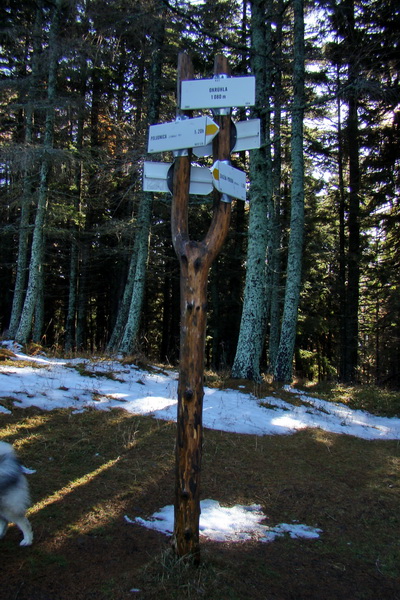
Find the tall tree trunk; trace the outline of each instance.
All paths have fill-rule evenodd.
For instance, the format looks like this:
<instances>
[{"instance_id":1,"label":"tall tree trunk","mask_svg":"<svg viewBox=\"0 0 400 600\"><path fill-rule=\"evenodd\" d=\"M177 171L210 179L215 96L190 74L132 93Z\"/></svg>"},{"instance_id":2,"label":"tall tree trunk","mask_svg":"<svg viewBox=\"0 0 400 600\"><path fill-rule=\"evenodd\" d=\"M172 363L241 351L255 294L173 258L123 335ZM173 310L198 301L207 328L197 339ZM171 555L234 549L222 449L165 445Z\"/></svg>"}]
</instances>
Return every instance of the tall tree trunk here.
<instances>
[{"instance_id":1,"label":"tall tree trunk","mask_svg":"<svg viewBox=\"0 0 400 600\"><path fill-rule=\"evenodd\" d=\"M162 311L162 335L159 358L161 362L169 362L175 364L177 357L177 351L179 343L179 321L180 317L179 284L179 275L176 274L176 257L169 239L165 239L162 243L165 267L164 271Z\"/></svg>"},{"instance_id":2,"label":"tall tree trunk","mask_svg":"<svg viewBox=\"0 0 400 600\"><path fill-rule=\"evenodd\" d=\"M42 258L44 254L44 245L45 241L44 230L47 207L48 178L50 167L50 159L47 155L53 146L54 124L54 109L56 93L56 81L59 53L58 37L60 22L62 0L57 0L54 6L49 36L49 62L47 96L48 106L46 110L45 130L43 147L44 153L40 170L37 208L33 234L27 291L15 340L23 344L27 342L31 332L33 315L38 296L39 282L43 265Z\"/></svg>"},{"instance_id":3,"label":"tall tree trunk","mask_svg":"<svg viewBox=\"0 0 400 600\"><path fill-rule=\"evenodd\" d=\"M340 354L339 359L339 370L340 378L345 377L346 350L346 279L347 275L346 262L346 247L345 224L346 195L345 193L344 170L343 158L344 154L343 145L342 116L341 118L341 99L337 98L338 129L338 202L339 224L339 276L338 280L339 298L339 349ZM337 84L339 87L339 73L337 79Z\"/></svg>"},{"instance_id":4,"label":"tall tree trunk","mask_svg":"<svg viewBox=\"0 0 400 600\"><path fill-rule=\"evenodd\" d=\"M342 381L351 382L357 382L358 344L358 319L360 271L359 263L360 259L360 232L359 217L360 213L359 196L360 185L359 168L358 127L357 102L354 98L349 101L348 123L349 163L349 184L348 243L348 273L346 305L346 338L345 367Z\"/></svg>"},{"instance_id":5,"label":"tall tree trunk","mask_svg":"<svg viewBox=\"0 0 400 600\"><path fill-rule=\"evenodd\" d=\"M85 223L85 231L81 232L79 238L80 246L80 250L78 258L78 289L76 307L76 320L75 341L75 345L77 349L81 350L86 347L87 341L87 334L88 326L87 322L88 318L88 281L89 259L89 254L88 245L85 234L89 229L89 224L92 220L87 216Z\"/></svg>"},{"instance_id":6,"label":"tall tree trunk","mask_svg":"<svg viewBox=\"0 0 400 600\"><path fill-rule=\"evenodd\" d=\"M76 328L76 348L81 349L86 348L93 341L89 332L92 315L90 314L89 303L90 258L93 239L93 226L96 221L97 198L99 191L96 179L98 168L100 150L99 127L102 95L105 87L104 80L105 76L100 63L100 58L96 57L91 70L91 96L90 119L90 150L93 163L88 170L88 194L87 209L84 228L80 233L79 240L80 251L78 264L79 265Z\"/></svg>"},{"instance_id":7,"label":"tall tree trunk","mask_svg":"<svg viewBox=\"0 0 400 600\"><path fill-rule=\"evenodd\" d=\"M66 352L71 352L76 346L76 317L78 297L79 257L78 243L79 231L79 225L73 223L71 228L72 230L72 236L70 248L69 284L68 299L68 303L65 327L65 341L64 345ZM87 77L88 73L86 56L82 54L80 60L80 76L77 127L76 147L77 151L76 164L74 168L75 191L74 202L74 208L77 214L80 209L82 201L82 186L83 162L81 154L83 147L83 143L85 120L85 98L87 87ZM84 28L87 30L89 26L85 19Z\"/></svg>"},{"instance_id":8,"label":"tall tree trunk","mask_svg":"<svg viewBox=\"0 0 400 600\"><path fill-rule=\"evenodd\" d=\"M44 272L42 268L39 272L37 287L37 297L35 305L34 314L32 336L32 341L37 344L41 344L42 340L44 325L44 321L45 317L44 312L45 308L44 307L45 298L44 289ZM41 249L42 255L39 260L43 266L44 256L44 243Z\"/></svg>"},{"instance_id":9,"label":"tall tree trunk","mask_svg":"<svg viewBox=\"0 0 400 600\"><path fill-rule=\"evenodd\" d=\"M24 170L19 229L18 251L16 267L16 276L11 314L8 335L13 339L16 335L21 316L24 300L28 266L30 219L30 205L32 198L32 185L31 181L32 169L32 162L28 157L27 164ZM32 152L31 145L33 142L33 123L34 103L37 96L39 77L38 72L42 46L41 36L42 30L43 13L40 7L37 7L35 17L34 28L32 36L33 50L31 65L31 70L30 83L25 113L25 142L26 146L25 151L28 154Z\"/></svg>"},{"instance_id":10,"label":"tall tree trunk","mask_svg":"<svg viewBox=\"0 0 400 600\"><path fill-rule=\"evenodd\" d=\"M16 276L10 322L8 330L9 337L13 339L16 335L17 330L21 317L24 301L26 281L26 276L28 268L29 235L30 227L30 213L31 187L28 173L24 174L23 188L21 202L21 213L19 225L19 230L18 251L16 269Z\"/></svg>"},{"instance_id":11,"label":"tall tree trunk","mask_svg":"<svg viewBox=\"0 0 400 600\"><path fill-rule=\"evenodd\" d=\"M271 288L270 295L269 358L269 372L273 373L276 361L279 343L281 308L281 222L280 218L281 204L282 151L281 134L282 102L283 91L282 84L282 30L283 0L278 0L275 15L275 23L276 27L275 34L275 50L274 57L276 66L274 76L274 106L273 129L273 209L271 214L269 263Z\"/></svg>"},{"instance_id":12,"label":"tall tree trunk","mask_svg":"<svg viewBox=\"0 0 400 600\"><path fill-rule=\"evenodd\" d=\"M232 377L260 380L260 363L265 337L266 302L266 256L268 237L268 210L270 206L272 195L271 152L270 147L270 113L269 106L270 82L270 69L266 67L266 58L268 51L266 32L266 0L253 0L251 4L252 10L251 22L253 65L253 71L256 78L256 103L253 116L260 117L263 147L250 152L250 179L251 183L250 194L250 210L248 234L247 266L243 308L237 350L232 369Z\"/></svg>"},{"instance_id":13,"label":"tall tree trunk","mask_svg":"<svg viewBox=\"0 0 400 600\"><path fill-rule=\"evenodd\" d=\"M274 380L278 382L290 382L292 375L292 366L297 325L297 317L301 286L302 255L304 222L304 171L303 148L304 82L304 25L303 0L293 0L294 16L294 48L293 71L293 100L291 142L291 164L292 168L290 233L288 255L284 305L279 346L274 371Z\"/></svg>"},{"instance_id":14,"label":"tall tree trunk","mask_svg":"<svg viewBox=\"0 0 400 600\"><path fill-rule=\"evenodd\" d=\"M356 89L356 82L358 77L357 66L357 55L355 29L355 11L354 0L345 0L346 33L348 48L348 85L349 89L348 100L347 133L346 140L349 164L348 227L347 279L345 317L345 335L344 358L342 362L343 371L340 375L341 382L357 382L358 344L358 322L359 300L360 270L359 263L361 254L360 249L360 198L359 139L358 110L358 93Z\"/></svg>"},{"instance_id":15,"label":"tall tree trunk","mask_svg":"<svg viewBox=\"0 0 400 600\"><path fill-rule=\"evenodd\" d=\"M70 352L74 349L75 329L76 305L77 301L77 290L78 268L78 250L75 238L71 243L70 257L69 280L68 303L67 314L65 324L65 338L64 347L66 352Z\"/></svg>"},{"instance_id":16,"label":"tall tree trunk","mask_svg":"<svg viewBox=\"0 0 400 600\"><path fill-rule=\"evenodd\" d=\"M125 354L132 352L135 346L139 329L144 295L149 245L151 225L153 194L148 192L143 192L140 196L136 234L127 283L127 288L124 293L123 299L114 329L108 348L110 350L118 349ZM165 12L161 3L160 5L161 13L158 18L157 25L154 34L154 43L153 47L151 73L149 85L147 118L149 125L157 122L159 114L159 108L161 96L161 88L160 84L163 61L163 52L165 33ZM123 331L121 340L118 345L121 336L120 331Z\"/></svg>"},{"instance_id":17,"label":"tall tree trunk","mask_svg":"<svg viewBox=\"0 0 400 600\"><path fill-rule=\"evenodd\" d=\"M151 223L153 194L148 192L143 192L141 196L133 254L135 264L134 275L132 283L132 293L125 327L122 339L119 348L123 354L130 354L134 349L139 329L145 286L147 265Z\"/></svg>"},{"instance_id":18,"label":"tall tree trunk","mask_svg":"<svg viewBox=\"0 0 400 600\"><path fill-rule=\"evenodd\" d=\"M134 286L135 279L139 240L139 236L137 232L139 231L139 214L137 220L137 230L129 264L129 268L122 299L119 306L116 319L110 339L107 345L107 351L111 353L119 351L127 322Z\"/></svg>"}]
</instances>

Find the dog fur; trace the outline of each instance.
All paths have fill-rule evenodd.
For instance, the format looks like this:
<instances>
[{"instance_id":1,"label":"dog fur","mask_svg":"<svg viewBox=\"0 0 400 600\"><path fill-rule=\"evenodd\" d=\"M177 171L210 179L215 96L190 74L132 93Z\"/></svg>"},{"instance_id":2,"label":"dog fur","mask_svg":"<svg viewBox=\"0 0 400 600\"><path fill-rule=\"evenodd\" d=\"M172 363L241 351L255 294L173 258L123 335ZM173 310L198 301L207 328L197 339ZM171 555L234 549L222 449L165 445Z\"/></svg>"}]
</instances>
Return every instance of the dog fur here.
<instances>
[{"instance_id":1,"label":"dog fur","mask_svg":"<svg viewBox=\"0 0 400 600\"><path fill-rule=\"evenodd\" d=\"M5 535L9 522L14 522L23 534L23 538L19 545L24 546L28 546L32 544L33 539L32 528L30 523L26 517L26 511L30 505L30 496L28 483L12 446L6 442L0 441L0 539Z\"/></svg>"}]
</instances>

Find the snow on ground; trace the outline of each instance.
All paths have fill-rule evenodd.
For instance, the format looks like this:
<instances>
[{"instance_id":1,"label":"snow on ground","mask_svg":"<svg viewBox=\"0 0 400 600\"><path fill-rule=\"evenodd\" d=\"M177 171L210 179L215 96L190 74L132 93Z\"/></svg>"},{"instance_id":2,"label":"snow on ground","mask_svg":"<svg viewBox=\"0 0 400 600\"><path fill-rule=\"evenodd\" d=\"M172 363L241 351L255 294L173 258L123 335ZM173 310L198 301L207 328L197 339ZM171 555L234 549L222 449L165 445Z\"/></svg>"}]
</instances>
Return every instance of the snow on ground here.
<instances>
[{"instance_id":1,"label":"snow on ground","mask_svg":"<svg viewBox=\"0 0 400 600\"><path fill-rule=\"evenodd\" d=\"M309 539L318 538L321 530L301 524L290 524L282 523L274 527L267 526L261 522L267 518L261 510L261 506L256 504L248 506L238 505L231 507L224 507L214 500L209 499L201 501L201 510L199 531L201 536L213 541L220 542L230 541L235 542L254 540L262 542L269 542L288 533L293 538L305 538ZM154 529L169 535L173 534L174 522L174 508L171 504L152 515L147 521L137 516L133 521L125 516L127 523L137 523L150 529Z\"/></svg>"},{"instance_id":2,"label":"snow on ground","mask_svg":"<svg viewBox=\"0 0 400 600\"><path fill-rule=\"evenodd\" d=\"M71 407L77 411L92 407L103 410L119 407L133 414L150 415L163 420L175 420L177 411L177 371L162 371L150 373L115 361L64 360L41 357L29 357L16 350L17 358L39 364L43 368L0 365L0 396L14 398L18 406L25 407L33 405L45 410ZM309 427L319 427L328 432L352 435L365 439L376 440L400 439L400 419L379 417L360 410L353 410L340 403L332 403L309 396L288 386L287 390L300 397L303 404L296 406L276 397L267 397L261 400L237 390L224 390L205 388L203 411L203 423L205 427L230 432L259 435L288 434ZM78 365L99 376L91 377L76 369ZM264 401L269 407L260 406ZM1 412L6 412L5 408L0 408Z\"/></svg>"},{"instance_id":3,"label":"snow on ground","mask_svg":"<svg viewBox=\"0 0 400 600\"><path fill-rule=\"evenodd\" d=\"M45 410L60 408L72 408L76 411L82 411L90 407L102 410L122 408L133 414L150 415L162 420L176 420L177 406L177 371L160 371L150 373L131 365L124 365L116 361L79 359L69 360L51 359L44 356L29 357L23 354L11 341L3 345L14 351L18 359L37 364L41 367L0 365L0 397L14 399L14 405L22 407L35 406ZM353 410L340 403L332 403L311 397L291 387L285 389L301 398L303 404L296 406L276 397L268 397L260 400L251 395L235 390L224 390L205 388L203 412L203 424L207 428L243 434L264 435L290 434L309 427L320 428L328 432L351 435L368 440L381 440L400 439L400 419L378 417L359 410ZM250 538L268 542L285 532L294 537L318 537L319 531L305 525L284 523L272 528L260 524L265 517L257 504L249 507L237 506L229 508L221 507L215 500L205 500L202 504L202 512L200 526L201 534L210 539L238 541ZM165 532L171 531L173 520L173 507L165 507L146 521L137 518L136 523ZM0 405L0 412L7 413L11 412ZM87 371L97 376L88 376ZM264 401L268 407L260 405Z\"/></svg>"}]
</instances>

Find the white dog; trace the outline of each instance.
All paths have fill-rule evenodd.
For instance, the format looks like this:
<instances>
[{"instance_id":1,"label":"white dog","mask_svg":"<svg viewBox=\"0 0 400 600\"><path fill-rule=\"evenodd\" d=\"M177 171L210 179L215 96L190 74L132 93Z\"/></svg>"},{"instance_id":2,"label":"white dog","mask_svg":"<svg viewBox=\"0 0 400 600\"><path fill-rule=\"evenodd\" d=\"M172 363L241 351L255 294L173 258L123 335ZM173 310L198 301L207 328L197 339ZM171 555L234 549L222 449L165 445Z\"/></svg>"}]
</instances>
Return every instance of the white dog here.
<instances>
[{"instance_id":1,"label":"white dog","mask_svg":"<svg viewBox=\"0 0 400 600\"><path fill-rule=\"evenodd\" d=\"M13 446L0 440L0 538L5 535L9 522L15 523L24 535L23 539L20 543L21 546L27 546L32 544L33 537L31 525L25 515L26 511L30 504L30 497L28 483L26 478L23 473L23 469L17 458Z\"/></svg>"}]
</instances>

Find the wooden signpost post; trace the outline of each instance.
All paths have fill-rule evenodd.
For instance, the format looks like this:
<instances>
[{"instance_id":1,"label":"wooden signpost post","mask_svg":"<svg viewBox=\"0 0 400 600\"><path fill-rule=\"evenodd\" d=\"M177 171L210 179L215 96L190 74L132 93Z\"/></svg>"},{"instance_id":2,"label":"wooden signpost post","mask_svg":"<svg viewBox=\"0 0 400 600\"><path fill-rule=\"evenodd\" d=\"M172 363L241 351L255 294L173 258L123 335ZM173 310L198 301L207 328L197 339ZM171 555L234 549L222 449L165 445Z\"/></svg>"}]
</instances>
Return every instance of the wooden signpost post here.
<instances>
[{"instance_id":1,"label":"wooden signpost post","mask_svg":"<svg viewBox=\"0 0 400 600\"><path fill-rule=\"evenodd\" d=\"M187 156L176 157L174 173L171 226L173 243L180 264L181 274L181 325L180 348L180 371L178 387L178 416L176 450L175 512L174 537L174 546L178 556L191 556L197 563L200 557L199 538L200 498L200 481L203 431L202 424L204 359L207 301L207 285L210 266L221 248L229 229L231 210L231 204L220 200L221 193L215 192L213 215L208 232L202 242L194 241L189 238L188 217L190 158L190 151ZM214 160L228 160L230 155L230 115L214 116L220 130L214 144ZM178 65L178 96L181 81L193 78L191 62L187 54L180 54ZM220 55L215 58L214 72L227 74L228 69L227 59Z\"/></svg>"},{"instance_id":2,"label":"wooden signpost post","mask_svg":"<svg viewBox=\"0 0 400 600\"><path fill-rule=\"evenodd\" d=\"M178 405L176 451L175 503L173 545L177 556L192 558L196 564L200 559L199 532L200 506L200 483L203 431L202 427L204 359L207 309L207 288L209 269L220 250L228 233L231 211L231 195L245 200L245 174L230 166L231 140L231 106L235 106L235 94L239 94L238 102L243 105L254 103L254 77L242 77L237 85L229 79L229 66L226 57L217 54L214 65L214 78L207 80L194 80L191 60L185 52L178 56L178 81L177 85L178 107L176 125L154 126L149 135L149 151L155 151L162 146L163 150L174 150L171 224L173 245L180 264L181 312L180 339L180 369L178 387ZM208 135L213 136L213 153L212 182L214 186L213 214L208 231L202 241L190 240L188 217L189 194L193 185L193 174L191 164L192 149L201 144L208 144L207 139L199 139L198 128L208 129ZM147 187L159 191L166 191L165 174L155 165L155 175L147 165ZM192 117L192 108L214 108L213 121L191 121L183 126L179 124ZM182 101L182 82L185 82L185 97ZM250 147L254 147L254 133L252 129ZM205 99L198 101L199 90ZM245 82L249 83L248 89L244 89Z\"/></svg>"}]
</instances>

